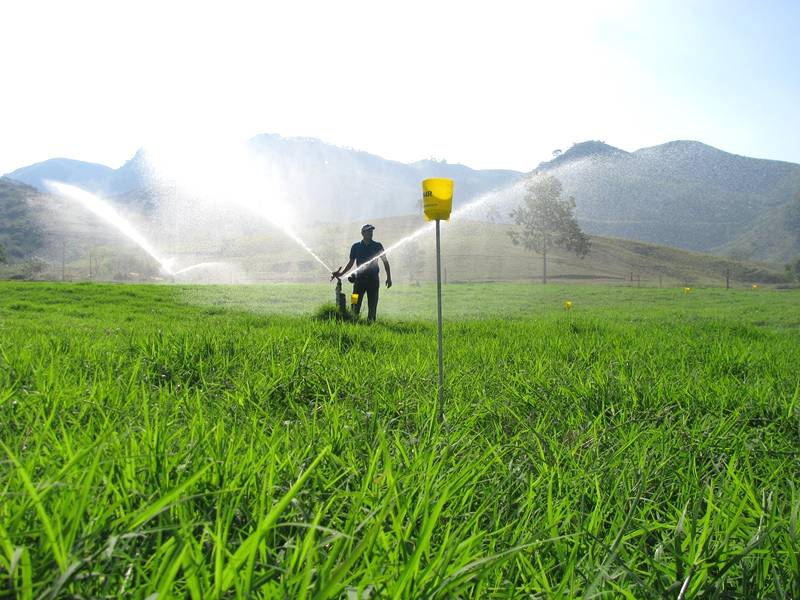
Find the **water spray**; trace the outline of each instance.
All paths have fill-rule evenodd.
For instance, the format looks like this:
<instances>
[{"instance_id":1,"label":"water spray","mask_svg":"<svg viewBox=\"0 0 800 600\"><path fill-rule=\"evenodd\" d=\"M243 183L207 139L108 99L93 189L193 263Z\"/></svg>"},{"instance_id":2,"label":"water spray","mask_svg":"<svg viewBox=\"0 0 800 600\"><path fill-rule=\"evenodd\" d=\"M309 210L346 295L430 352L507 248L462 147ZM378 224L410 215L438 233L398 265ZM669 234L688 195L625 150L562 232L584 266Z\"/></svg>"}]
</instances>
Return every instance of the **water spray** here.
<instances>
[{"instance_id":1,"label":"water spray","mask_svg":"<svg viewBox=\"0 0 800 600\"><path fill-rule=\"evenodd\" d=\"M175 258L164 258L148 240L126 219L121 215L105 200L76 186L54 181L45 181L45 185L52 191L60 195L77 201L90 211L117 229L136 244L157 262L162 273L172 278L188 273L204 269L221 268L229 268L228 263L218 262L203 262L179 269L174 268Z\"/></svg>"},{"instance_id":2,"label":"water spray","mask_svg":"<svg viewBox=\"0 0 800 600\"><path fill-rule=\"evenodd\" d=\"M273 225L281 229L288 237L294 241L314 259L318 263L325 269L326 273L332 272L332 269L326 264L324 260L317 255L294 230L289 224L273 217L270 212L260 207L256 206L251 203L234 200L240 207L247 209L259 216Z\"/></svg>"},{"instance_id":3,"label":"water spray","mask_svg":"<svg viewBox=\"0 0 800 600\"><path fill-rule=\"evenodd\" d=\"M228 267L229 265L223 262L204 262L200 263L174 271L174 275L176 276L187 273L202 269L218 268L223 267Z\"/></svg>"},{"instance_id":4,"label":"water spray","mask_svg":"<svg viewBox=\"0 0 800 600\"><path fill-rule=\"evenodd\" d=\"M524 182L518 182L509 187L499 191L494 191L483 194L471 202L452 212L452 216L457 217L462 217L481 208L496 198L503 193L509 194L512 198L521 193ZM343 274L343 277L348 277L354 276L368 265L409 242L435 229L436 227L435 223L428 223L390 246L381 253L364 263Z\"/></svg>"},{"instance_id":5,"label":"water spray","mask_svg":"<svg viewBox=\"0 0 800 600\"><path fill-rule=\"evenodd\" d=\"M45 185L55 193L81 202L83 206L102 219L115 227L136 244L158 263L162 272L170 276L175 275L171 267L172 259L167 259L161 256L151 244L134 228L132 224L123 217L109 204L99 197L76 186L54 181L45 181Z\"/></svg>"},{"instance_id":6,"label":"water spray","mask_svg":"<svg viewBox=\"0 0 800 600\"><path fill-rule=\"evenodd\" d=\"M217 204L228 202L255 215L278 228L305 251L329 274L331 269L320 256L315 253L293 228L290 206L278 200L282 195L279 180L264 173L262 164L242 145L220 142L211 147L188 147L183 143L176 145L158 145L148 150L147 157L155 179L173 184L190 196Z\"/></svg>"}]
</instances>

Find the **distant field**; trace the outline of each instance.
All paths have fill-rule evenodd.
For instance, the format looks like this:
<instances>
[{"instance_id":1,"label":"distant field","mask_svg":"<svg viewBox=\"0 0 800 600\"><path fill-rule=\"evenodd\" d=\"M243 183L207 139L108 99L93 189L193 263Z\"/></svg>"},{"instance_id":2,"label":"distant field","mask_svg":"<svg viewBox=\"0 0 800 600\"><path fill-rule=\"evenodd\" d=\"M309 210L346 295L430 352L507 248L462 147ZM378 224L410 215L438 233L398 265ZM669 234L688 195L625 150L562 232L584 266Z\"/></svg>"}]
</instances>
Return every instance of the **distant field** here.
<instances>
[{"instance_id":1,"label":"distant field","mask_svg":"<svg viewBox=\"0 0 800 600\"><path fill-rule=\"evenodd\" d=\"M548 255L548 276L552 282L587 282L648 287L704 286L725 288L727 276L733 288L749 287L753 283L785 283L784 265L743 262L724 257L621 239L593 236L591 240L591 251L583 260L557 248ZM174 258L176 267L185 267L202 262L223 263L210 270L197 270L179 277L179 282L224 283L325 282L327 271L283 232L265 225L254 234L223 240L191 239L191 232L183 232L186 238L181 242L155 244L163 254ZM541 282L542 257L513 244L508 235L510 225L463 220L442 224L442 266L447 283ZM157 264L137 247L127 245L112 231L102 228L94 233L105 236L98 239L74 236L50 249L48 261L38 279L82 281L153 280L159 273ZM390 251L388 256L396 283L433 282L436 277L433 232L423 230L422 235ZM305 241L333 269L347 262L351 244L360 239L358 223L347 225L309 225L300 232ZM420 216L381 219L376 222L376 237L387 249L426 225ZM25 275L25 264L0 266L0 279Z\"/></svg>"},{"instance_id":2,"label":"distant field","mask_svg":"<svg viewBox=\"0 0 800 600\"><path fill-rule=\"evenodd\" d=\"M311 313L333 298L330 285L194 286L0 283L0 597L285 597L289 598L614 597L800 597L800 379L800 290L606 287L585 285L463 284L445 286L446 420L436 423L435 286L402 284L382 293L378 324L344 324L313 319Z\"/></svg>"}]
</instances>

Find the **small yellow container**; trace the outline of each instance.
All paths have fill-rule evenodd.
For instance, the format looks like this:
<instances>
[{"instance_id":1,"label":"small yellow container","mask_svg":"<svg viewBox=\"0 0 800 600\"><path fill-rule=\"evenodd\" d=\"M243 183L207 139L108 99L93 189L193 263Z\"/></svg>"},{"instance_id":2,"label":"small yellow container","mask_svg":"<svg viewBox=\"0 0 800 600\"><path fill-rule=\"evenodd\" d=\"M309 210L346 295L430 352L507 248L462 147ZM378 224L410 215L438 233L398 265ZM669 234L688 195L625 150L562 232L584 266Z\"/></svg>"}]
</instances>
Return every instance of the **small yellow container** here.
<instances>
[{"instance_id":1,"label":"small yellow container","mask_svg":"<svg viewBox=\"0 0 800 600\"><path fill-rule=\"evenodd\" d=\"M751 289L755 290L758 289L759 286L756 284L752 284Z\"/></svg>"},{"instance_id":2,"label":"small yellow container","mask_svg":"<svg viewBox=\"0 0 800 600\"><path fill-rule=\"evenodd\" d=\"M685 294L689 294L692 290L692 288L690 287L685 287L684 286L683 291Z\"/></svg>"},{"instance_id":3,"label":"small yellow container","mask_svg":"<svg viewBox=\"0 0 800 600\"><path fill-rule=\"evenodd\" d=\"M351 304L354 305L358 303L359 298L359 294L355 293L351 294Z\"/></svg>"},{"instance_id":4,"label":"small yellow container","mask_svg":"<svg viewBox=\"0 0 800 600\"><path fill-rule=\"evenodd\" d=\"M573 306L573 302L569 300L565 300L563 304L564 310L569 311Z\"/></svg>"},{"instance_id":5,"label":"small yellow container","mask_svg":"<svg viewBox=\"0 0 800 600\"><path fill-rule=\"evenodd\" d=\"M449 220L452 208L453 186L453 180L445 178L430 178L422 181L424 213L427 220Z\"/></svg>"}]
</instances>

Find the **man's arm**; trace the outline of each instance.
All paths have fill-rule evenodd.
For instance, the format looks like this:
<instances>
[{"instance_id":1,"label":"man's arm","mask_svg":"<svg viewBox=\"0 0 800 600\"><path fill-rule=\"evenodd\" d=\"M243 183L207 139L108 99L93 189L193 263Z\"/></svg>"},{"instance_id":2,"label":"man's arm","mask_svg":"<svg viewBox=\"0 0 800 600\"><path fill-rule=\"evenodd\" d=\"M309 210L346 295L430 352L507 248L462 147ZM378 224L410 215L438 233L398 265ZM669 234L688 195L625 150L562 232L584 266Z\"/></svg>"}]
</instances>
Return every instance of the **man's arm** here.
<instances>
[{"instance_id":1,"label":"man's arm","mask_svg":"<svg viewBox=\"0 0 800 600\"><path fill-rule=\"evenodd\" d=\"M345 267L331 273L332 278L340 277L344 274L348 272L355 262L355 258L351 258Z\"/></svg>"},{"instance_id":2,"label":"man's arm","mask_svg":"<svg viewBox=\"0 0 800 600\"><path fill-rule=\"evenodd\" d=\"M381 258L386 271L387 278L386 281L386 287L389 288L392 286L392 281L389 263L385 255L385 253Z\"/></svg>"}]
</instances>

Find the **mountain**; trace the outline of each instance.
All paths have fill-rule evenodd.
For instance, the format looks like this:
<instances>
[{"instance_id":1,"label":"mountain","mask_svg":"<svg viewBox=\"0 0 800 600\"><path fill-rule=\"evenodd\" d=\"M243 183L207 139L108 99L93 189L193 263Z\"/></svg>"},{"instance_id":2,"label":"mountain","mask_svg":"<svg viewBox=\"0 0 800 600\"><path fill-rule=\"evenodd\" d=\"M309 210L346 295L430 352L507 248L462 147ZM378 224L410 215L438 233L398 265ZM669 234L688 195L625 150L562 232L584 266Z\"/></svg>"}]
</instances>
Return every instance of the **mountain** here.
<instances>
[{"instance_id":1,"label":"mountain","mask_svg":"<svg viewBox=\"0 0 800 600\"><path fill-rule=\"evenodd\" d=\"M16 182L4 177L0 179L0 243L4 246L9 262L15 262L31 255L40 248L43 242L43 234L34 214L31 203L39 194L37 190L27 185Z\"/></svg>"},{"instance_id":2,"label":"mountain","mask_svg":"<svg viewBox=\"0 0 800 600\"><path fill-rule=\"evenodd\" d=\"M414 214L418 212L421 194L420 180L430 177L450 177L456 182L458 193L454 199L454 207L467 203L483 193L508 186L522 178L524 174L511 170L474 170L463 165L431 160L425 160L409 164L385 159L370 153L331 145L312 138L286 138L265 133L249 140L248 146L252 152L281 173L288 183L289 204L302 214L311 212L316 220L344 221Z\"/></svg>"},{"instance_id":3,"label":"mountain","mask_svg":"<svg viewBox=\"0 0 800 600\"><path fill-rule=\"evenodd\" d=\"M773 225L800 188L800 164L757 159L733 155L696 141L676 141L628 153L599 141L577 144L551 161L539 164L535 172L552 174L560 179L566 194L576 197L576 215L588 233L607 235L701 251L731 251L730 242L746 235L773 210ZM751 257L782 262L800 251L798 244L783 244L780 251L755 254ZM781 228L771 231L763 222L761 228L749 236L763 241L781 232ZM754 249L763 243L752 240Z\"/></svg>"},{"instance_id":4,"label":"mountain","mask_svg":"<svg viewBox=\"0 0 800 600\"><path fill-rule=\"evenodd\" d=\"M514 183L524 175L520 172L511 170L475 170L463 165L431 160L425 160L409 164L388 160L366 152L331 145L313 138L286 138L272 134L261 134L247 141L248 148L267 173L276 174L283 183L284 200L299 215L312 215L315 221L345 221L411 214L418 212L421 192L420 180L429 177L449 177L455 180L458 191L453 206L467 203L479 195ZM143 148L117 170L99 165L64 159L54 159L19 169L6 176L46 192L43 180L50 179L73 184L128 206L138 206L146 213L158 207L161 200L174 198L177 191L149 177L152 170L148 160L148 150Z\"/></svg>"},{"instance_id":5,"label":"mountain","mask_svg":"<svg viewBox=\"0 0 800 600\"><path fill-rule=\"evenodd\" d=\"M115 172L112 168L103 165L64 158L55 158L21 168L5 175L8 178L26 184L41 191L45 191L44 181L51 180L77 185L93 192L104 192Z\"/></svg>"},{"instance_id":6,"label":"mountain","mask_svg":"<svg viewBox=\"0 0 800 600\"><path fill-rule=\"evenodd\" d=\"M433 160L403 163L358 150L334 146L313 138L288 138L266 133L248 140L247 146L265 174L275 175L285 204L308 225L312 223L344 223L420 213L420 180L429 177L451 177L455 182L454 210L485 194L497 192L482 210L468 217L508 223L510 211L525 192L519 182L532 173L548 173L559 177L566 193L576 198L578 220L588 233L720 254L782 263L800 254L800 243L787 222L790 204L800 189L800 164L737 156L696 141L676 141L628 152L599 141L586 141L575 145L527 174L511 170L475 170L463 165ZM67 181L99 193L125 209L160 218L165 226L172 221L178 223L197 200L151 177L147 149L141 149L119 169L59 158L16 170L8 176L40 189L44 178ZM219 164L219 181L235 176ZM230 190L241 188L241 183L231 181Z\"/></svg>"}]
</instances>

